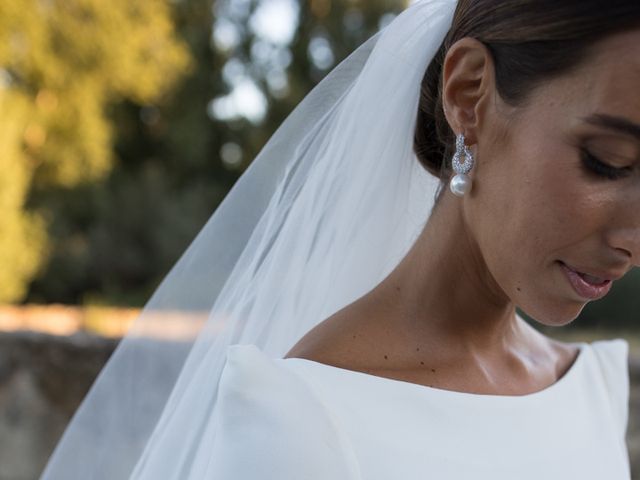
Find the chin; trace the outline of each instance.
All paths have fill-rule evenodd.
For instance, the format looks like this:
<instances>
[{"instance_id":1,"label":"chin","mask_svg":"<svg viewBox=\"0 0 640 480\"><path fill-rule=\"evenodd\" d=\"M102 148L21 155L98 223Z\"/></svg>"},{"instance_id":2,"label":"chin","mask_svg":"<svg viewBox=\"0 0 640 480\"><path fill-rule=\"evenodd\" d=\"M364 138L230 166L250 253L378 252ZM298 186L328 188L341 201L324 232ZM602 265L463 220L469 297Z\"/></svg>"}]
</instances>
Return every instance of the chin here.
<instances>
[{"instance_id":1,"label":"chin","mask_svg":"<svg viewBox=\"0 0 640 480\"><path fill-rule=\"evenodd\" d=\"M560 327L568 325L576 320L586 305L585 303L580 303L572 302L571 304L557 305L547 308L533 308L528 310L524 307L520 307L522 311L526 313L529 318L542 325L549 327Z\"/></svg>"},{"instance_id":2,"label":"chin","mask_svg":"<svg viewBox=\"0 0 640 480\"><path fill-rule=\"evenodd\" d=\"M574 318L566 319L567 320L561 319L562 320L555 319L552 321L539 321L537 322L545 326L552 327L562 327L567 325L573 322L577 317L572 317Z\"/></svg>"}]
</instances>

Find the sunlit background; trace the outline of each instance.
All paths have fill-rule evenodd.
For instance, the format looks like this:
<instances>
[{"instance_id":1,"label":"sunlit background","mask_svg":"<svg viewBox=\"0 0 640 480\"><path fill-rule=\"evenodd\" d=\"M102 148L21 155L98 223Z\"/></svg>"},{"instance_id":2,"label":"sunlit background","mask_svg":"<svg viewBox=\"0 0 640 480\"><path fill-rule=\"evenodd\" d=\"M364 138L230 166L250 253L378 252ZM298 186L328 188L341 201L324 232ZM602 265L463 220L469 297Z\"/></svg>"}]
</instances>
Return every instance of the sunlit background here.
<instances>
[{"instance_id":1,"label":"sunlit background","mask_svg":"<svg viewBox=\"0 0 640 480\"><path fill-rule=\"evenodd\" d=\"M116 343L163 278L273 132L297 104L339 62L408 5L406 0L108 0L0 0L0 480L35 479L68 419ZM603 300L589 305L573 325L546 333L569 339L627 338L632 344L632 366L640 360L640 272L634 271ZM629 438L636 469L640 469L640 434ZM637 414L640 401L635 389L634 407ZM640 367L631 370L636 383Z\"/></svg>"}]
</instances>

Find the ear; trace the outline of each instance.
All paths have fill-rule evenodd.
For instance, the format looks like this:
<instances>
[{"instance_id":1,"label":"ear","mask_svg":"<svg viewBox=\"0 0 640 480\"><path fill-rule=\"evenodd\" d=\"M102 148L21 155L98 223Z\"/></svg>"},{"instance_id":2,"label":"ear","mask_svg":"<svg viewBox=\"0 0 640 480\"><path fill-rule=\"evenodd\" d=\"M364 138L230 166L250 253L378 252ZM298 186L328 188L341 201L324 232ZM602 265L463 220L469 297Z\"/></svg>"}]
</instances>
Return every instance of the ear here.
<instances>
[{"instance_id":1,"label":"ear","mask_svg":"<svg viewBox=\"0 0 640 480\"><path fill-rule=\"evenodd\" d=\"M443 78L442 101L447 120L453 131L457 133L463 133L468 140L467 144L477 143L480 128L487 120L489 102L494 90L494 68L492 56L486 46L476 39L465 37L454 43L447 52L443 65Z\"/></svg>"}]
</instances>

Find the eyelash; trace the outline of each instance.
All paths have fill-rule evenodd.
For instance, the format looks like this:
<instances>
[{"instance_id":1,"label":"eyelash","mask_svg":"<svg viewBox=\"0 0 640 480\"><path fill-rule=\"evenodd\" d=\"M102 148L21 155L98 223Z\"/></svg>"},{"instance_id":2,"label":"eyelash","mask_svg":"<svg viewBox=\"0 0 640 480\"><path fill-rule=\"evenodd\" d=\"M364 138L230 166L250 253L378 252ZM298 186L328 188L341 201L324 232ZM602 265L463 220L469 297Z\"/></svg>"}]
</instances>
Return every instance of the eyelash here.
<instances>
[{"instance_id":1,"label":"eyelash","mask_svg":"<svg viewBox=\"0 0 640 480\"><path fill-rule=\"evenodd\" d=\"M599 176L612 180L616 180L628 176L631 169L630 167L616 168L610 166L601 161L585 149L581 148L581 158L584 165L589 171Z\"/></svg>"}]
</instances>

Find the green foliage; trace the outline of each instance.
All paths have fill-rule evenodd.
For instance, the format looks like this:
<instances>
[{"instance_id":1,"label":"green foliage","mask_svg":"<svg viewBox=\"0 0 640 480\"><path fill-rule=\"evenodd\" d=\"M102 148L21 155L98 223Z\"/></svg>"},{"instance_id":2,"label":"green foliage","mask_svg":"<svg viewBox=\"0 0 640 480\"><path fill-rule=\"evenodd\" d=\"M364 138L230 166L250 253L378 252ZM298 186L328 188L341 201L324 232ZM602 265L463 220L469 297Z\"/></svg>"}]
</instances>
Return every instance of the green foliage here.
<instances>
[{"instance_id":1,"label":"green foliage","mask_svg":"<svg viewBox=\"0 0 640 480\"><path fill-rule=\"evenodd\" d=\"M113 169L105 179L82 183L70 188L48 186L38 189L31 197L32 204L45 205L50 212L52 244L50 259L44 271L31 283L29 301L141 305L215 209L234 182L293 108L333 66L377 30L381 16L402 9L400 0L360 2L301 2L299 19L291 42L268 48L275 48L292 59L284 68L289 91L285 96L271 89L267 81L269 69L259 64L251 53L257 43L266 41L249 27L252 17L263 2L220 2L213 13L210 0L184 0L174 3L173 16L175 27L187 45L194 62L176 89L156 102L129 96L128 100L111 103L108 117L111 122L112 154L116 159ZM229 119L216 118L208 107L211 101L226 96L234 88L224 73L230 62L241 63L266 100L266 116L259 122L240 115ZM329 39L336 60L324 68L315 67L308 53L310 42L321 34ZM219 20L233 24L238 34L238 42L233 48L218 48L212 38ZM221 151L232 143L241 149L241 161L235 165L224 161ZM350 24L344 22L345 17L362 19Z\"/></svg>"},{"instance_id":2,"label":"green foliage","mask_svg":"<svg viewBox=\"0 0 640 480\"><path fill-rule=\"evenodd\" d=\"M113 167L115 160L113 149L114 129L107 115L107 105L127 98L139 102L159 101L170 92L182 75L193 66L185 43L176 37L168 4L161 0L148 0L144 2L84 0L55 0L44 2L36 0L0 0L0 71L3 81L0 92L2 107L0 117L3 176L0 182L0 205L3 209L0 225L0 248L3 268L0 274L0 302L19 301L24 297L29 282L44 264L55 237L47 239L45 217L50 219L60 213L49 208L48 189L61 187L70 188L104 178Z\"/></svg>"},{"instance_id":3,"label":"green foliage","mask_svg":"<svg viewBox=\"0 0 640 480\"><path fill-rule=\"evenodd\" d=\"M20 146L24 132L33 136L38 134L34 127L29 125L29 119L32 114L32 106L26 96L18 94L12 95L5 90L0 90L0 152L0 172L0 212L0 266L0 302L12 302L25 296L27 283L36 273L45 255L46 240L43 220L39 215L23 211L23 207L28 191L34 168Z\"/></svg>"}]
</instances>

